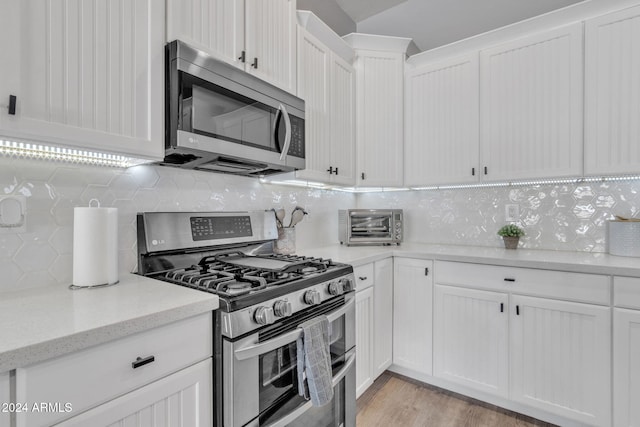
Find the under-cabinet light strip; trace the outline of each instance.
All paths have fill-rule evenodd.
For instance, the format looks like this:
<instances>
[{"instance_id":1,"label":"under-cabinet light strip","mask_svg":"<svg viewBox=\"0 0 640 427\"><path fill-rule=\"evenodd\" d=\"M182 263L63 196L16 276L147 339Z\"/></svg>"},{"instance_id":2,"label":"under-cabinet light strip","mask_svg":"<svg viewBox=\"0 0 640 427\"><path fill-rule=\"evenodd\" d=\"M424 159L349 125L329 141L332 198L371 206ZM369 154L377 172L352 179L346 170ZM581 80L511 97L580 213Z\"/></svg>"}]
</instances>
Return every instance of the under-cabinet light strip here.
<instances>
[{"instance_id":1,"label":"under-cabinet light strip","mask_svg":"<svg viewBox=\"0 0 640 427\"><path fill-rule=\"evenodd\" d=\"M442 190L484 188L514 187L543 185L573 184L603 182L640 180L640 175L624 175L620 176L584 177L553 179L511 181L484 183L434 186L412 187L408 188L402 187L365 187L361 188L353 187L336 187L326 184L301 180L287 180L279 181L264 179L260 181L269 184L331 190L352 193L373 193L407 191Z\"/></svg>"},{"instance_id":2,"label":"under-cabinet light strip","mask_svg":"<svg viewBox=\"0 0 640 427\"><path fill-rule=\"evenodd\" d=\"M5 140L0 139L0 155L12 158L23 158L65 162L71 163L111 167L125 168L149 162L145 160L119 155L52 146Z\"/></svg>"}]
</instances>

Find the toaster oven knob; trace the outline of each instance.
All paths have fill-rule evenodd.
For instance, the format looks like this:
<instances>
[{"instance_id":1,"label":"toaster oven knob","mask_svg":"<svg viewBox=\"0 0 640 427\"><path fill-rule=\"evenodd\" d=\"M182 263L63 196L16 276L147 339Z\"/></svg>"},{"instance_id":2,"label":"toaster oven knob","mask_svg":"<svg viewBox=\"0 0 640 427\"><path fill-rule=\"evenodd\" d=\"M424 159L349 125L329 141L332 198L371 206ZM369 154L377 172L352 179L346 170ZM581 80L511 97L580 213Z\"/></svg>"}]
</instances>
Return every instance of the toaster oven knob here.
<instances>
[{"instance_id":1,"label":"toaster oven knob","mask_svg":"<svg viewBox=\"0 0 640 427\"><path fill-rule=\"evenodd\" d=\"M311 305L315 305L320 304L321 300L321 296L319 292L316 290L311 289L313 290L309 290L304 293L304 302L307 304Z\"/></svg>"},{"instance_id":2,"label":"toaster oven knob","mask_svg":"<svg viewBox=\"0 0 640 427\"><path fill-rule=\"evenodd\" d=\"M328 287L328 291L330 295L335 296L342 295L344 292L344 286L341 279L341 281L337 282L331 282Z\"/></svg>"},{"instance_id":3,"label":"toaster oven knob","mask_svg":"<svg viewBox=\"0 0 640 427\"><path fill-rule=\"evenodd\" d=\"M292 304L288 301L282 300L278 300L274 303L273 307L273 311L275 315L275 316L282 317L287 317L292 315Z\"/></svg>"},{"instance_id":4,"label":"toaster oven knob","mask_svg":"<svg viewBox=\"0 0 640 427\"><path fill-rule=\"evenodd\" d=\"M340 283L342 287L343 293L349 292L355 290L354 285L352 280L348 278L344 278L339 280L339 284Z\"/></svg>"},{"instance_id":5,"label":"toaster oven knob","mask_svg":"<svg viewBox=\"0 0 640 427\"><path fill-rule=\"evenodd\" d=\"M254 314L254 319L258 324L265 325L272 324L275 320L273 308L269 307L259 306L256 310Z\"/></svg>"}]
</instances>

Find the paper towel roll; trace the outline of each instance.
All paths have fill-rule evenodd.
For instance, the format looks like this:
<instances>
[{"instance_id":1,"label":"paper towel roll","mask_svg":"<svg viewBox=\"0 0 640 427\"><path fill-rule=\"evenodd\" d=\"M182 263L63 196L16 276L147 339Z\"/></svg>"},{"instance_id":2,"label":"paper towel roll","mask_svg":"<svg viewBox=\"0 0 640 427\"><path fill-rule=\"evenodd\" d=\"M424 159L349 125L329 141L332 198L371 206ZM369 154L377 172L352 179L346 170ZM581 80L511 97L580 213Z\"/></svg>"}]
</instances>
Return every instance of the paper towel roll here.
<instances>
[{"instance_id":1,"label":"paper towel roll","mask_svg":"<svg viewBox=\"0 0 640 427\"><path fill-rule=\"evenodd\" d=\"M118 282L118 237L117 208L81 207L75 207L74 212L73 255L73 286L84 287L114 284Z\"/></svg>"}]
</instances>

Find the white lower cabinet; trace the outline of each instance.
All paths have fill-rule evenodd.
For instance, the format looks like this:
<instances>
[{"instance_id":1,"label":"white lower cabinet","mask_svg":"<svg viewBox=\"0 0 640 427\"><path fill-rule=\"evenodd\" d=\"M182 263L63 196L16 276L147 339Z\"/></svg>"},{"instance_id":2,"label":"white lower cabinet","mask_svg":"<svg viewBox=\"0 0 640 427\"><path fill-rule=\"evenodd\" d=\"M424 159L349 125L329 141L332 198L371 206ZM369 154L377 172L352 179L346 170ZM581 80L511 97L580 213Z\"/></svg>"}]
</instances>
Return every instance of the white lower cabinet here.
<instances>
[{"instance_id":1,"label":"white lower cabinet","mask_svg":"<svg viewBox=\"0 0 640 427\"><path fill-rule=\"evenodd\" d=\"M591 425L604 426L610 425L611 411L610 366L611 311L609 307L517 295L513 295L511 303L511 399L518 402Z\"/></svg>"},{"instance_id":2,"label":"white lower cabinet","mask_svg":"<svg viewBox=\"0 0 640 427\"><path fill-rule=\"evenodd\" d=\"M356 292L356 378L356 397L360 396L373 382L373 332L374 296L373 287Z\"/></svg>"},{"instance_id":3,"label":"white lower cabinet","mask_svg":"<svg viewBox=\"0 0 640 427\"><path fill-rule=\"evenodd\" d=\"M151 411L171 417L178 416L186 421L180 425L199 425L188 422L192 416L204 420L204 425L210 424L211 390L211 375L205 383L204 369L211 373L210 359L212 355L212 313L208 312L63 356L25 367L16 370L15 402L41 402L57 405L54 410L20 412L16 414L16 427L40 427L53 425L71 419L79 419L67 425L92 426L110 425L137 413L136 418ZM203 361L210 361L199 369L194 368ZM166 425L157 420L157 426Z\"/></svg>"},{"instance_id":4,"label":"white lower cabinet","mask_svg":"<svg viewBox=\"0 0 640 427\"><path fill-rule=\"evenodd\" d=\"M393 261L391 257L383 260L357 267L353 270L356 277L356 394L358 398L373 382L376 378L390 366L392 361L393 307Z\"/></svg>"},{"instance_id":5,"label":"white lower cabinet","mask_svg":"<svg viewBox=\"0 0 640 427\"><path fill-rule=\"evenodd\" d=\"M640 310L633 310L614 308L614 354L613 358L614 368L614 389L613 393L614 409L613 419L615 427L628 427L640 425L640 385Z\"/></svg>"},{"instance_id":6,"label":"white lower cabinet","mask_svg":"<svg viewBox=\"0 0 640 427\"><path fill-rule=\"evenodd\" d=\"M508 397L508 310L508 295L504 293L449 286L436 285L434 300L434 323L433 327L434 347L434 375L466 386L504 397Z\"/></svg>"},{"instance_id":7,"label":"white lower cabinet","mask_svg":"<svg viewBox=\"0 0 640 427\"><path fill-rule=\"evenodd\" d=\"M374 266L375 274L374 299L374 352L373 367L374 379L384 372L392 363L393 323L393 259L389 258L381 261L376 261Z\"/></svg>"},{"instance_id":8,"label":"white lower cabinet","mask_svg":"<svg viewBox=\"0 0 640 427\"><path fill-rule=\"evenodd\" d=\"M9 405L11 401L10 398L10 375L7 371L6 373L0 373L0 406L0 426L9 426L10 420L10 409ZM7 406L5 409L5 404Z\"/></svg>"},{"instance_id":9,"label":"white lower cabinet","mask_svg":"<svg viewBox=\"0 0 640 427\"><path fill-rule=\"evenodd\" d=\"M165 427L176 426L207 426L212 424L212 362L210 358L199 363L88 411L56 425L62 427L107 426Z\"/></svg>"},{"instance_id":10,"label":"white lower cabinet","mask_svg":"<svg viewBox=\"0 0 640 427\"><path fill-rule=\"evenodd\" d=\"M432 318L433 296L433 281L431 272L433 271L433 262L429 260L401 258L394 259L393 319L393 365L419 375L432 375Z\"/></svg>"}]
</instances>

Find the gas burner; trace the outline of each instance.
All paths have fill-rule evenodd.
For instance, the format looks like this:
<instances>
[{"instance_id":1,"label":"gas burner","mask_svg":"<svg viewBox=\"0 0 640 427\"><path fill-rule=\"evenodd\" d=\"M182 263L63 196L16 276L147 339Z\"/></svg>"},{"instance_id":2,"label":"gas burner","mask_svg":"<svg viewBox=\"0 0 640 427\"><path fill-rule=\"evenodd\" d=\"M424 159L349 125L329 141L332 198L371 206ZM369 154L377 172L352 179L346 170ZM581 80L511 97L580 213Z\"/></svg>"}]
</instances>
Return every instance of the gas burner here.
<instances>
[{"instance_id":1,"label":"gas burner","mask_svg":"<svg viewBox=\"0 0 640 427\"><path fill-rule=\"evenodd\" d=\"M308 267L303 267L300 271L301 273L306 274L307 274L319 271L318 267L312 266L306 266Z\"/></svg>"}]
</instances>

